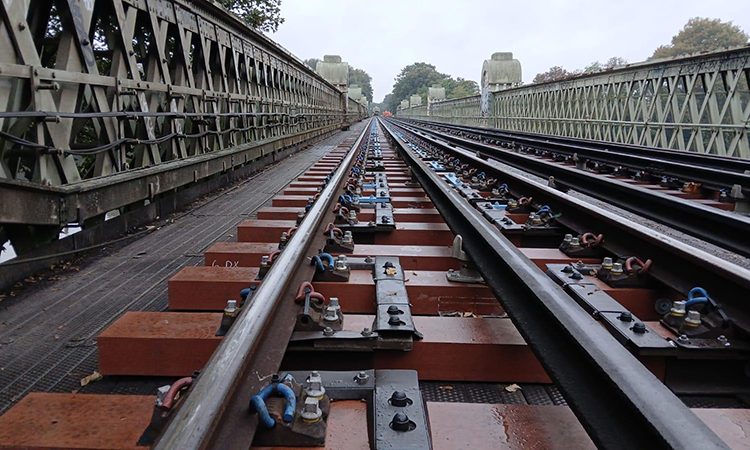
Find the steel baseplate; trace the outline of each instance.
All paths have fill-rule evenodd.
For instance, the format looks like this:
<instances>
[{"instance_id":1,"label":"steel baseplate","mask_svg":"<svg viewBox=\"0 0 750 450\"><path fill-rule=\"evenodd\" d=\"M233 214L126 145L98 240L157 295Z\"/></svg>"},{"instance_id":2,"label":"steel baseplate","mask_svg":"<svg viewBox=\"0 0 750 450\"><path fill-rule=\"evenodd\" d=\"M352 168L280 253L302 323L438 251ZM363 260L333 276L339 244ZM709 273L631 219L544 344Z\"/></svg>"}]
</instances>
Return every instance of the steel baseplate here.
<instances>
[{"instance_id":1,"label":"steel baseplate","mask_svg":"<svg viewBox=\"0 0 750 450\"><path fill-rule=\"evenodd\" d=\"M318 371L325 391L325 396L332 401L355 400L363 400L367 402L372 422L372 448L379 450L393 449L416 450L427 450L432 449L425 405L419 387L418 372L411 370L365 370L361 371ZM305 380L311 371L291 371L287 373L297 380ZM260 445L257 439L253 445Z\"/></svg>"},{"instance_id":2,"label":"steel baseplate","mask_svg":"<svg viewBox=\"0 0 750 450\"><path fill-rule=\"evenodd\" d=\"M344 351L372 351L376 349L389 349L407 351L412 349L414 339L422 339L422 335L416 328L413 320L403 270L397 256L379 256L374 258L350 257L347 262L351 270L372 270L376 296L376 313L371 327L363 330L347 330L345 321L342 327L330 327L326 329L297 330L292 335L290 341L305 346L311 346L317 349Z\"/></svg>"},{"instance_id":3,"label":"steel baseplate","mask_svg":"<svg viewBox=\"0 0 750 450\"><path fill-rule=\"evenodd\" d=\"M559 284L563 286L566 292L585 310L601 321L617 340L639 354L670 353L674 351L675 346L668 340L663 337L608 294L590 282L585 279L590 273L590 266L579 264L575 265L567 264L547 264L547 274Z\"/></svg>"},{"instance_id":4,"label":"steel baseplate","mask_svg":"<svg viewBox=\"0 0 750 450\"><path fill-rule=\"evenodd\" d=\"M336 401L341 400L353 400L370 399L374 390L376 379L374 370L364 370L362 371L318 371L327 396L332 400ZM288 374L299 380L305 380L311 371L289 371Z\"/></svg>"},{"instance_id":5,"label":"steel baseplate","mask_svg":"<svg viewBox=\"0 0 750 450\"><path fill-rule=\"evenodd\" d=\"M376 375L375 393L373 402L374 434L373 448L378 449L426 450L432 449L425 407L419 388L417 372L410 370L377 370Z\"/></svg>"},{"instance_id":6,"label":"steel baseplate","mask_svg":"<svg viewBox=\"0 0 750 450\"><path fill-rule=\"evenodd\" d=\"M392 228L390 229L395 229L396 224L395 219L393 212L393 208L391 203L379 203L375 205L376 225L382 227L386 226Z\"/></svg>"},{"instance_id":7,"label":"steel baseplate","mask_svg":"<svg viewBox=\"0 0 750 450\"><path fill-rule=\"evenodd\" d=\"M374 259L373 276L375 282L377 311L372 329L383 337L389 339L406 340L411 341L412 337L421 338L415 327L412 317L407 290L406 290L404 273L398 257L379 256Z\"/></svg>"},{"instance_id":8,"label":"steel baseplate","mask_svg":"<svg viewBox=\"0 0 750 450\"><path fill-rule=\"evenodd\" d=\"M462 264L462 267L457 271L453 269L449 269L447 273L446 272L446 277L449 281L463 283L479 284L484 283L484 280L478 272L469 268L466 264Z\"/></svg>"}]
</instances>

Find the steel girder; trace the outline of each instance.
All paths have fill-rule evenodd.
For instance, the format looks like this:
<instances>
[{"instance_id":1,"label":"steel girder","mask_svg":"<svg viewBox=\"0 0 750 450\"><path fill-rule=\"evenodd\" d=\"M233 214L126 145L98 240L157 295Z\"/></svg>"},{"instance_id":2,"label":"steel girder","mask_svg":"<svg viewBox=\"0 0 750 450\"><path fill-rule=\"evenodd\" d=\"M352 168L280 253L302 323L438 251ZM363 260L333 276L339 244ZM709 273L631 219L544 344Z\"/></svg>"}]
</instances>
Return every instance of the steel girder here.
<instances>
[{"instance_id":1,"label":"steel girder","mask_svg":"<svg viewBox=\"0 0 750 450\"><path fill-rule=\"evenodd\" d=\"M750 46L689 57L628 65L621 68L577 77L564 81L535 84L492 93L489 116L480 115L480 96L457 99L433 104L428 119L426 108L415 108L399 111L398 115L459 124L488 127L511 131L527 132L639 145L750 159Z\"/></svg>"},{"instance_id":2,"label":"steel girder","mask_svg":"<svg viewBox=\"0 0 750 450\"><path fill-rule=\"evenodd\" d=\"M67 185L195 157L258 142L320 130L336 129L345 121L358 120L366 114L363 107L346 109L342 93L277 44L209 1L158 0L17 0L0 2L0 179L28 182L42 186Z\"/></svg>"}]
</instances>

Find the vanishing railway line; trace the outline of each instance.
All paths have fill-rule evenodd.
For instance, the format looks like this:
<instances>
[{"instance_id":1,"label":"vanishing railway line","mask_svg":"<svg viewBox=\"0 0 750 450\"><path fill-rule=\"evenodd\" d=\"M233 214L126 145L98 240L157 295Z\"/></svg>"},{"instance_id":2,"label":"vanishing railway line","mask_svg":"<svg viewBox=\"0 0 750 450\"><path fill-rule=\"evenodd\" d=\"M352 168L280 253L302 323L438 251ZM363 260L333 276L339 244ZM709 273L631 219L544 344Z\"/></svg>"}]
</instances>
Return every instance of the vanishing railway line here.
<instances>
[{"instance_id":1,"label":"vanishing railway line","mask_svg":"<svg viewBox=\"0 0 750 450\"><path fill-rule=\"evenodd\" d=\"M376 110L340 55L326 55L312 67L214 1L159 0L3 1L0 8L0 250L9 242L18 259L0 266L0 321L0 449L259 449L747 448L749 430L750 270L734 263L750 255L750 161L691 152L750 157L747 99L750 61L748 46L614 68L561 81L521 85L520 62L507 52L495 52L482 66L482 95L447 100L442 87L429 88L426 106L418 94L402 101L395 117L359 123ZM59 270L49 267L70 255L101 250L104 256ZM438 123L434 120L544 133L511 132ZM363 37L344 22L331 32ZM60 229L73 225L81 231L61 239ZM189 213L172 214L190 203Z\"/></svg>"},{"instance_id":2,"label":"vanishing railway line","mask_svg":"<svg viewBox=\"0 0 750 450\"><path fill-rule=\"evenodd\" d=\"M734 184L740 184L744 190L748 189L748 174L744 172L750 169L750 163L745 159L673 150L655 147L647 147L610 142L578 139L566 137L531 133L512 132L476 127L464 126L413 119L408 120L414 123L423 124L433 129L442 129L465 133L466 137L480 136L486 142L497 144L516 142L530 147L539 146L541 150L560 153L571 156L576 153L581 157L616 166L626 166L634 170L651 170L656 175L663 175L675 177L691 177L716 189L731 187Z\"/></svg>"},{"instance_id":3,"label":"vanishing railway line","mask_svg":"<svg viewBox=\"0 0 750 450\"><path fill-rule=\"evenodd\" d=\"M741 410L687 408L685 396L724 397L742 394L746 378L749 272L741 268L542 184L502 169L495 161L421 133L399 121L373 119L360 135L330 152L236 230L237 242L218 242L205 251L205 266L184 268L169 283L169 312L127 312L98 337L100 370L106 377L171 377L156 395L30 394L0 418L0 447L85 446L89 448L245 448L249 447L404 448L590 447L623 448L723 448L741 443L721 421L745 419ZM709 360L712 370L694 370Z\"/></svg>"},{"instance_id":4,"label":"vanishing railway line","mask_svg":"<svg viewBox=\"0 0 750 450\"><path fill-rule=\"evenodd\" d=\"M750 192L750 165L744 160L593 141L584 141L561 137L525 134L412 120L401 123L429 136L453 144L544 178L552 177L551 185L563 190L571 188L745 256L750 255L750 248L745 237L750 231L750 218L745 214L731 213L736 208L743 210Z\"/></svg>"}]
</instances>

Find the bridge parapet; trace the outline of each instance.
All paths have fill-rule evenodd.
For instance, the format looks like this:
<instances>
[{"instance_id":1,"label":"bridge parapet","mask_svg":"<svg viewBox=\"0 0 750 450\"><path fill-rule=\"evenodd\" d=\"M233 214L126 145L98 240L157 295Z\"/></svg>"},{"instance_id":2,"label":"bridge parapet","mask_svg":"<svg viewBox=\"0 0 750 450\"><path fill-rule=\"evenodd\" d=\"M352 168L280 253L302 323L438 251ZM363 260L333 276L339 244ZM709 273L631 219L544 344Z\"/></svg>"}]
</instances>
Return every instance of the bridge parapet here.
<instances>
[{"instance_id":1,"label":"bridge parapet","mask_svg":"<svg viewBox=\"0 0 750 450\"><path fill-rule=\"evenodd\" d=\"M426 108L420 107L399 110L398 115L459 124L489 127L512 131L537 133L664 148L749 159L750 152L750 46L687 57L634 64L597 73L584 75L561 81L534 84L485 93L488 97L486 112L482 113L481 96L449 100L431 105L429 116Z\"/></svg>"},{"instance_id":2,"label":"bridge parapet","mask_svg":"<svg viewBox=\"0 0 750 450\"><path fill-rule=\"evenodd\" d=\"M0 2L0 190L0 239L10 224L50 226L53 234L59 225L102 217L107 211L152 200L158 195L272 155L280 150L335 131L343 123L362 119L367 109L356 103L349 109L341 91L279 45L211 1L158 0L154 1L93 0L61 2L42 0Z\"/></svg>"}]
</instances>

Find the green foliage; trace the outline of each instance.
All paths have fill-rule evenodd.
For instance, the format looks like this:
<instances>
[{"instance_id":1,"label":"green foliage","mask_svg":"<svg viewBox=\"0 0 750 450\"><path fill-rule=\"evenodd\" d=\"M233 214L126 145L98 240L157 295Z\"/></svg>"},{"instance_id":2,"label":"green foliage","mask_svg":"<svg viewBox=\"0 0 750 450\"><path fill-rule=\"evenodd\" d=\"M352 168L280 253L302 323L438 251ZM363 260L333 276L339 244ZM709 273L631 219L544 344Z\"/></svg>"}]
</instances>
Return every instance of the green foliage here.
<instances>
[{"instance_id":1,"label":"green foliage","mask_svg":"<svg viewBox=\"0 0 750 450\"><path fill-rule=\"evenodd\" d=\"M395 112L402 99L408 99L412 95L417 94L421 96L424 104L426 104L428 88L434 84L439 84L445 88L447 98L458 98L479 94L479 87L476 82L460 78L454 79L449 75L438 72L434 65L422 62L417 62L403 68L395 80L392 93L387 95L382 104L382 109Z\"/></svg>"},{"instance_id":2,"label":"green foliage","mask_svg":"<svg viewBox=\"0 0 750 450\"><path fill-rule=\"evenodd\" d=\"M583 70L578 70L570 71L560 66L554 66L545 72L537 74L532 81L534 83L538 83L564 80L583 74L587 74L606 70L610 70L629 63L625 58L615 56L610 58L604 62L595 61L586 66Z\"/></svg>"},{"instance_id":3,"label":"green foliage","mask_svg":"<svg viewBox=\"0 0 750 450\"><path fill-rule=\"evenodd\" d=\"M480 90L477 82L459 77L455 79L449 77L439 82L446 90L446 97L449 99L466 97L479 94Z\"/></svg>"},{"instance_id":4,"label":"green foliage","mask_svg":"<svg viewBox=\"0 0 750 450\"><path fill-rule=\"evenodd\" d=\"M240 16L248 26L267 32L277 31L278 27L285 21L280 15L280 10L281 0L217 0L217 2L232 12Z\"/></svg>"},{"instance_id":5,"label":"green foliage","mask_svg":"<svg viewBox=\"0 0 750 450\"><path fill-rule=\"evenodd\" d=\"M583 73L587 74L590 73L606 70L610 70L615 68L621 66L628 64L628 62L625 58L619 57L610 57L606 62L602 63L598 61L594 61L583 69Z\"/></svg>"},{"instance_id":6,"label":"green foliage","mask_svg":"<svg viewBox=\"0 0 750 450\"><path fill-rule=\"evenodd\" d=\"M613 69L614 68L628 64L628 62L625 58L619 57L610 57L605 64L605 70Z\"/></svg>"},{"instance_id":7,"label":"green foliage","mask_svg":"<svg viewBox=\"0 0 750 450\"><path fill-rule=\"evenodd\" d=\"M730 22L723 22L719 19L714 19L695 17L690 19L680 32L673 37L670 44L658 47L650 59L673 57L707 51L713 51L728 47L739 46L747 44L750 37L738 26L734 25Z\"/></svg>"},{"instance_id":8,"label":"green foliage","mask_svg":"<svg viewBox=\"0 0 750 450\"><path fill-rule=\"evenodd\" d=\"M545 72L539 73L536 75L532 81L534 83L538 83L554 81L558 81L568 79L576 75L576 72L570 72L560 66L554 66Z\"/></svg>"},{"instance_id":9,"label":"green foliage","mask_svg":"<svg viewBox=\"0 0 750 450\"><path fill-rule=\"evenodd\" d=\"M402 69L395 79L395 83L392 90L392 95L390 102L387 106L388 110L395 112L398 106L402 100L407 99L412 95L417 94L421 95L425 101L428 88L433 84L438 83L449 76L445 74L439 73L434 65L422 62L418 62L407 66Z\"/></svg>"},{"instance_id":10,"label":"green foliage","mask_svg":"<svg viewBox=\"0 0 750 450\"><path fill-rule=\"evenodd\" d=\"M588 65L583 69L583 73L592 73L604 70L603 67L602 63L598 61L594 61Z\"/></svg>"},{"instance_id":11,"label":"green foliage","mask_svg":"<svg viewBox=\"0 0 750 450\"><path fill-rule=\"evenodd\" d=\"M381 111L381 113L387 111L394 112L397 110L395 109L394 109L390 106L394 100L393 101L394 97L392 93L388 93L384 98L383 102L379 104Z\"/></svg>"}]
</instances>

